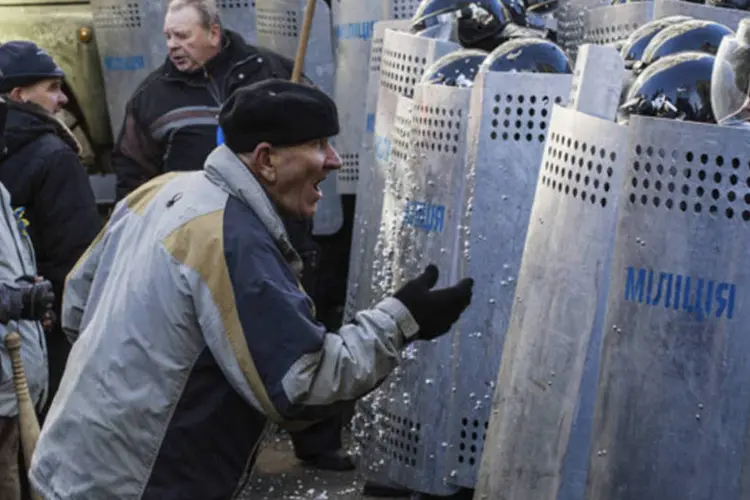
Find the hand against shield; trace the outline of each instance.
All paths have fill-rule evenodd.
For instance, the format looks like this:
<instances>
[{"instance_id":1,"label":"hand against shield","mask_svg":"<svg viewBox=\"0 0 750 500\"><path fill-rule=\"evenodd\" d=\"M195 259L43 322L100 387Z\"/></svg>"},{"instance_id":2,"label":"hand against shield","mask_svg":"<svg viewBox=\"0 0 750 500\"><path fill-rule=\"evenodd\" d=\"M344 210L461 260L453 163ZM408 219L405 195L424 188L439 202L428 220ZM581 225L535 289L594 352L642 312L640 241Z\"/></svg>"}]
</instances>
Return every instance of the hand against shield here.
<instances>
[{"instance_id":1,"label":"hand against shield","mask_svg":"<svg viewBox=\"0 0 750 500\"><path fill-rule=\"evenodd\" d=\"M438 281L439 273L438 268L434 265L430 264L420 276L407 283L395 293L394 297L404 304L420 327L415 339L430 340L448 332L471 302L474 282L472 278L465 278L452 287L435 290L431 290Z\"/></svg>"}]
</instances>

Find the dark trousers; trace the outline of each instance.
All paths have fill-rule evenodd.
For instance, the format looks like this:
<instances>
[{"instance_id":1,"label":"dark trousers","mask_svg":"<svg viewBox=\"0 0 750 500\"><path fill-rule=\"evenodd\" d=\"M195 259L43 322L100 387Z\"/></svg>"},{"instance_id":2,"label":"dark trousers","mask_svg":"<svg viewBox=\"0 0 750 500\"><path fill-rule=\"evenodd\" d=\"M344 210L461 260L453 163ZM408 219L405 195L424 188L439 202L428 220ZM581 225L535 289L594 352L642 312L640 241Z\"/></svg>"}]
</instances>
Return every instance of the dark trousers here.
<instances>
[{"instance_id":1,"label":"dark trousers","mask_svg":"<svg viewBox=\"0 0 750 500\"><path fill-rule=\"evenodd\" d=\"M353 196L342 196L343 213L344 219L342 229L333 235L313 237L310 226L305 227L298 222L287 221L287 226L292 244L301 256L305 264L302 281L303 286L314 302L316 307L317 318L330 331L336 331L341 327L346 291L350 248L352 237L355 201ZM342 448L341 430L352 417L353 412L343 412L338 415L317 423L302 431L290 433L296 456L302 459L310 458L323 453L335 451Z\"/></svg>"}]
</instances>

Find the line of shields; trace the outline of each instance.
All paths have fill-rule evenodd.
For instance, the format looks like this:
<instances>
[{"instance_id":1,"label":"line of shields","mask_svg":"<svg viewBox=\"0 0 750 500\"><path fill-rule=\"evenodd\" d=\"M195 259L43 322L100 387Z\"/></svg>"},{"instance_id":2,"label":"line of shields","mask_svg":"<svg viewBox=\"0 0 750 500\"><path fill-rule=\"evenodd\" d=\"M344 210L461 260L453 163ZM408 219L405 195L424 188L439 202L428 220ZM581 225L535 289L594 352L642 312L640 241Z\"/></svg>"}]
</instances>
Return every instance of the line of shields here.
<instances>
[{"instance_id":1,"label":"line of shields","mask_svg":"<svg viewBox=\"0 0 750 500\"><path fill-rule=\"evenodd\" d=\"M722 42L730 38L743 49L743 0L713 0L708 4L668 0L608 4L599 0L517 1L509 0L318 0L304 66L305 74L337 100L343 130L334 142L344 161L337 178L323 186L325 197L315 221L316 234L333 234L343 225L338 194L357 195L345 319L390 293L433 261L441 267L440 287L469 275L476 280L473 303L451 333L433 342L416 342L404 351L402 366L359 405L354 434L361 449L360 471L370 480L427 495L446 496L474 491L474 499L553 500L696 499L738 500L750 496L750 338L744 335L749 279L744 261L750 241L750 133L741 126L747 110L747 69L741 91L711 96L711 80L730 81L740 70L718 71ZM93 0L92 7L114 132L120 126L124 104L142 78L162 62L166 51L160 36L165 3L153 1ZM248 40L293 58L299 43L306 0L218 0L223 22Z\"/></svg>"},{"instance_id":2,"label":"line of shields","mask_svg":"<svg viewBox=\"0 0 750 500\"><path fill-rule=\"evenodd\" d=\"M441 268L440 287L471 275L476 281L473 303L449 335L407 347L398 370L359 404L354 433L361 452L360 470L369 480L427 495L496 500L739 499L750 496L750 339L745 333L750 275L745 260L750 242L750 131L712 108L711 83L721 71L718 52L727 38L749 50L743 10L670 0L607 5L564 3L552 17L538 16L517 34L482 39L464 31L467 11L424 23L425 1L409 20L375 21L367 40L338 38L338 68L359 68L337 76L336 98L348 123L336 142L356 158L357 195L346 316L371 305L435 262ZM735 113L748 104L746 85ZM574 51L564 50L561 40L576 41ZM506 4L503 11L511 24L514 13ZM350 23L366 22L351 11Z\"/></svg>"}]
</instances>

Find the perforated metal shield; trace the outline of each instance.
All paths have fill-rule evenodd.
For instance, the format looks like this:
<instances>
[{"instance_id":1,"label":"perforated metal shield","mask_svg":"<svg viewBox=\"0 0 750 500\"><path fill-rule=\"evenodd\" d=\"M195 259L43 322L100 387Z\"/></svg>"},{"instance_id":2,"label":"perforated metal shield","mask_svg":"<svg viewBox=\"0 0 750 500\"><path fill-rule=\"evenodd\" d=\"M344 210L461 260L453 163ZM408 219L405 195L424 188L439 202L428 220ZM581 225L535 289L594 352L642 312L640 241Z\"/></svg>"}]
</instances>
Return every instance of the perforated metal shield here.
<instances>
[{"instance_id":1,"label":"perforated metal shield","mask_svg":"<svg viewBox=\"0 0 750 500\"><path fill-rule=\"evenodd\" d=\"M657 498L667 500L709 498L736 500L750 497L746 465L750 440L750 337L746 334L750 311L749 297L750 273L746 260L750 239L750 134L747 130L699 124L633 117L630 126L630 155L622 197L613 264L591 452L590 482L586 498L628 499Z\"/></svg>"},{"instance_id":2,"label":"perforated metal shield","mask_svg":"<svg viewBox=\"0 0 750 500\"><path fill-rule=\"evenodd\" d=\"M562 0L556 13L557 21L557 42L569 55L573 61L575 61L578 46L584 42L585 24L585 14L588 10L596 7L608 5L610 3L605 0Z\"/></svg>"},{"instance_id":3,"label":"perforated metal shield","mask_svg":"<svg viewBox=\"0 0 750 500\"><path fill-rule=\"evenodd\" d=\"M91 1L99 53L105 84L110 120L114 136L118 136L124 117L126 104L145 77L163 63L167 55L166 43L163 34L163 23L167 5L166 2L147 0L138 1L102 0ZM248 0L218 0L222 22L228 28L240 34L251 44L255 41L255 3Z\"/></svg>"},{"instance_id":4,"label":"perforated metal shield","mask_svg":"<svg viewBox=\"0 0 750 500\"><path fill-rule=\"evenodd\" d=\"M373 142L374 160L370 166L360 170L353 231L352 254L349 276L347 318L357 311L371 306L378 297L373 295L373 276L375 272L389 273L387 269L375 269L375 248L382 217L384 181L392 146L392 133L395 123L395 112L399 94L412 98L414 86L423 73L426 67L440 57L460 47L456 44L412 35L387 29L385 34L380 67L381 68L376 109L374 119L374 137ZM379 265L392 267L391 261L380 258Z\"/></svg>"},{"instance_id":5,"label":"perforated metal shield","mask_svg":"<svg viewBox=\"0 0 750 500\"><path fill-rule=\"evenodd\" d=\"M713 7L713 6L677 0L654 0L654 18L657 19L674 15L687 15L699 19L714 21L724 24L730 28L736 30L740 21L747 16L747 12L742 10Z\"/></svg>"},{"instance_id":6,"label":"perforated metal shield","mask_svg":"<svg viewBox=\"0 0 750 500\"><path fill-rule=\"evenodd\" d=\"M385 18L395 20L410 20L421 2L421 0L381 0Z\"/></svg>"},{"instance_id":7,"label":"perforated metal shield","mask_svg":"<svg viewBox=\"0 0 750 500\"><path fill-rule=\"evenodd\" d=\"M455 249L458 239L458 227L462 211L463 184L466 177L464 160L470 89L424 84L415 89L411 140L412 154L400 161L404 168L391 170L387 179L384 209L384 217L393 214L393 218L383 222L390 230L385 239L389 242L393 264L393 287L397 288L422 272L428 263L435 263L442 272L437 287L453 284L455 272ZM453 334L431 342L418 341L404 358L399 375L389 383L383 408L387 419L410 422L412 426L404 443L401 427L391 425L385 428L386 455L391 460L387 475L397 483L418 492L436 495L452 494L457 488L449 482L450 399L454 396L453 363ZM406 460L398 459L407 450Z\"/></svg>"},{"instance_id":8,"label":"perforated metal shield","mask_svg":"<svg viewBox=\"0 0 750 500\"><path fill-rule=\"evenodd\" d=\"M116 138L119 133L124 116L126 104L137 87L150 72L163 63L167 53L166 44L163 37L163 21L167 6L161 2L105 0L93 0L91 3L99 53L102 66L111 125Z\"/></svg>"},{"instance_id":9,"label":"perforated metal shield","mask_svg":"<svg viewBox=\"0 0 750 500\"><path fill-rule=\"evenodd\" d=\"M368 180L380 195L382 215L378 217L378 226L366 227L364 231L366 237L375 247L365 254L371 259L368 275L361 275L369 296L374 301L392 292L395 285L393 278L394 260L400 230L397 199L402 197L406 185L403 181L406 177L408 159L411 155L413 103L412 98L393 94L396 101L393 129L390 134L387 149L380 150L385 169L373 169ZM368 478L384 484L396 484L403 486L398 480L400 467L416 467L416 460L414 456L419 439L415 420L395 412L393 399L400 388L400 378L404 367L398 367L382 386L358 405L360 414L355 424L355 433L362 434L365 441L362 453L362 464L361 469ZM408 348L407 353L413 352L413 348ZM412 357L407 354L405 360Z\"/></svg>"},{"instance_id":10,"label":"perforated metal shield","mask_svg":"<svg viewBox=\"0 0 750 500\"><path fill-rule=\"evenodd\" d=\"M627 131L614 123L556 106L553 111L540 170L497 381L475 498L498 500L580 500L584 494L598 364L598 351L602 334L618 202L623 176Z\"/></svg>"},{"instance_id":11,"label":"perforated metal shield","mask_svg":"<svg viewBox=\"0 0 750 500\"><path fill-rule=\"evenodd\" d=\"M449 482L467 488L475 487L482 454L484 437L490 418L491 403L510 315L522 254L551 112L554 103L563 103L568 99L572 75L481 72L475 81L471 105L469 109L467 179L461 203L463 233L451 252L459 277L470 276L483 285L475 287L472 308L458 321L456 343L453 405L446 426L449 432L449 468L452 472Z\"/></svg>"},{"instance_id":12,"label":"perforated metal shield","mask_svg":"<svg viewBox=\"0 0 750 500\"><path fill-rule=\"evenodd\" d=\"M374 24L369 65L369 76L367 85L365 127L360 158L357 184L358 194L353 225L353 229L344 315L344 321L350 321L354 314L364 302L357 302L359 290L362 259L372 259L372 251L365 245L366 241L371 242L372 235L369 240L367 236L379 228L371 224L368 218L371 212L370 190L368 188L376 160L374 135L375 127L375 114L380 86L380 66L382 54L384 34L387 29L399 30L407 27L409 22L401 21L381 21Z\"/></svg>"},{"instance_id":13,"label":"perforated metal shield","mask_svg":"<svg viewBox=\"0 0 750 500\"><path fill-rule=\"evenodd\" d=\"M337 176L337 189L340 194L356 194L363 143L362 138L367 124L366 113L367 84L370 74L370 56L374 24L382 18L382 8L378 2L363 2L359 0L342 0L333 4L334 28L336 48L337 66L335 88L335 99L338 105L341 133L335 138L335 145L341 157L342 167Z\"/></svg>"},{"instance_id":14,"label":"perforated metal shield","mask_svg":"<svg viewBox=\"0 0 750 500\"><path fill-rule=\"evenodd\" d=\"M296 58L307 2L306 0L255 0L256 8L257 39L258 44L274 51L292 60ZM329 95L334 96L335 62L330 9L325 1L317 0L303 70L306 76ZM319 186L324 198L319 202L313 223L313 233L317 235L329 235L338 231L343 226L343 214L341 201L336 189L336 175L330 175Z\"/></svg>"},{"instance_id":15,"label":"perforated metal shield","mask_svg":"<svg viewBox=\"0 0 750 500\"><path fill-rule=\"evenodd\" d=\"M629 35L639 27L653 19L654 4L651 0L630 3L597 7L586 11L584 15L584 32L583 37L584 43L602 44L610 44L625 40Z\"/></svg>"}]
</instances>

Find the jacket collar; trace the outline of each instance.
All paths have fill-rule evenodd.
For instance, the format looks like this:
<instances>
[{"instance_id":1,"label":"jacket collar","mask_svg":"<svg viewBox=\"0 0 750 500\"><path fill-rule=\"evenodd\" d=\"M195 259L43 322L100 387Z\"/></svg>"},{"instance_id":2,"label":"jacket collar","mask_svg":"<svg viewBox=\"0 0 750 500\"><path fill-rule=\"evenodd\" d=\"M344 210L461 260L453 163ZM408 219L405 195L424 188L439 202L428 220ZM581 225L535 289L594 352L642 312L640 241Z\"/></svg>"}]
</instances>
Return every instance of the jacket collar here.
<instances>
[{"instance_id":1,"label":"jacket collar","mask_svg":"<svg viewBox=\"0 0 750 500\"><path fill-rule=\"evenodd\" d=\"M291 266L298 278L302 275L303 264L301 259L293 247L281 218L272 202L256 178L233 152L224 145L216 148L207 158L204 169L208 178L226 192L242 201L255 212L269 232L286 260Z\"/></svg>"}]
</instances>

